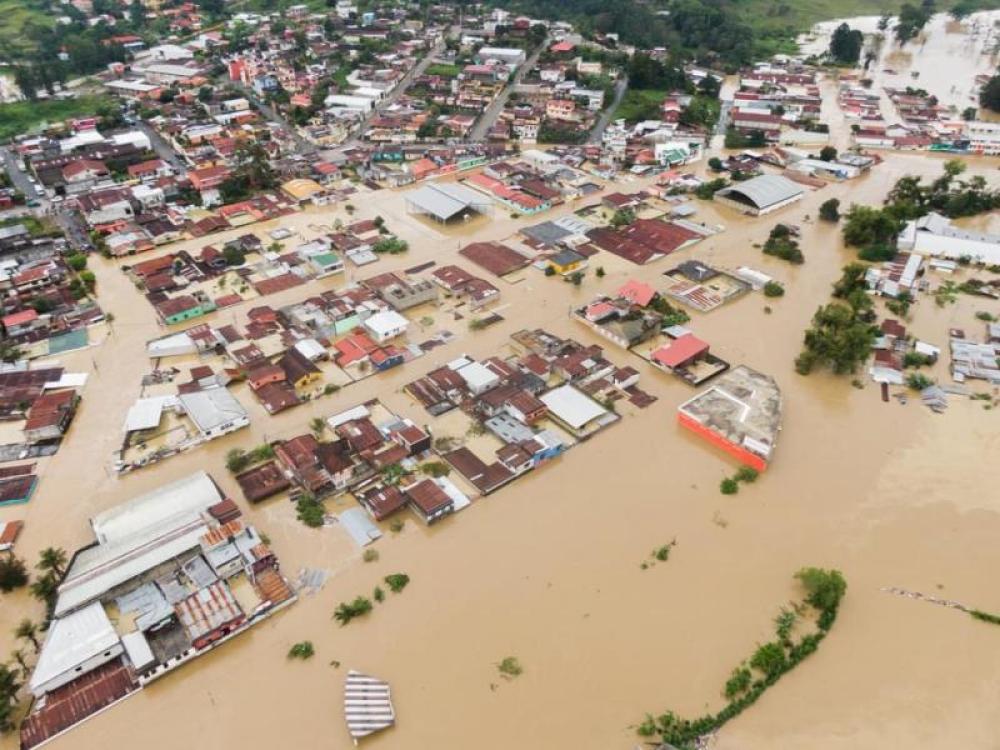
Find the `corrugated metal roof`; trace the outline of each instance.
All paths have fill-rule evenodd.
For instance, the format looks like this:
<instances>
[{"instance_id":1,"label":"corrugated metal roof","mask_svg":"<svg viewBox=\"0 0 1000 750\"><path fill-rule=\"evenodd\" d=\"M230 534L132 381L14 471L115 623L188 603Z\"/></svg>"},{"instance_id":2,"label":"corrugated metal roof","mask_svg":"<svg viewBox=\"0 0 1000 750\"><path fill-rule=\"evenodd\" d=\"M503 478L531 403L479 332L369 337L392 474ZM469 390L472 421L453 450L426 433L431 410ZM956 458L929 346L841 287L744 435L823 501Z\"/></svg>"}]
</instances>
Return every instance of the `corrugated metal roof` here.
<instances>
[{"instance_id":1,"label":"corrugated metal roof","mask_svg":"<svg viewBox=\"0 0 1000 750\"><path fill-rule=\"evenodd\" d=\"M364 737L392 726L396 720L391 698L391 693L389 684L351 669L345 681L344 700L344 711L348 729L355 743Z\"/></svg>"},{"instance_id":2,"label":"corrugated metal roof","mask_svg":"<svg viewBox=\"0 0 1000 750\"><path fill-rule=\"evenodd\" d=\"M75 668L107 652L109 661L121 652L118 636L100 603L96 602L68 615L54 620L50 626L40 652L37 664L29 682L30 691L38 695L79 675L73 673ZM59 677L68 673L70 677L60 681Z\"/></svg>"},{"instance_id":3,"label":"corrugated metal roof","mask_svg":"<svg viewBox=\"0 0 1000 750\"><path fill-rule=\"evenodd\" d=\"M803 194L805 190L794 182L779 175L763 175L743 182L737 183L718 192L721 197L735 193L744 197L760 209L764 208Z\"/></svg>"}]
</instances>

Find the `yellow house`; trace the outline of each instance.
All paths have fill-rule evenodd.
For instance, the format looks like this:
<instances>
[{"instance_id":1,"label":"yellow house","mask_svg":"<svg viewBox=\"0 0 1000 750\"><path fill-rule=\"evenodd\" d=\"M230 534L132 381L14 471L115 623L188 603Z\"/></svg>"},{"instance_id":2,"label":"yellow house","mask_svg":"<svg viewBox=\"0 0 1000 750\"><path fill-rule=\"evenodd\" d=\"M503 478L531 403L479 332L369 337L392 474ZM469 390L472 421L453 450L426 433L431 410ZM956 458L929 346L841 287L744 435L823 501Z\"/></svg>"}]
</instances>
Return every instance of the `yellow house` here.
<instances>
[{"instance_id":1,"label":"yellow house","mask_svg":"<svg viewBox=\"0 0 1000 750\"><path fill-rule=\"evenodd\" d=\"M297 389L305 389L321 380L322 372L312 361L294 348L288 350L278 361L278 365L284 370L287 382Z\"/></svg>"},{"instance_id":2,"label":"yellow house","mask_svg":"<svg viewBox=\"0 0 1000 750\"><path fill-rule=\"evenodd\" d=\"M578 270L584 266L586 262L586 257L572 250L564 249L548 259L548 264L556 273L564 275Z\"/></svg>"}]
</instances>

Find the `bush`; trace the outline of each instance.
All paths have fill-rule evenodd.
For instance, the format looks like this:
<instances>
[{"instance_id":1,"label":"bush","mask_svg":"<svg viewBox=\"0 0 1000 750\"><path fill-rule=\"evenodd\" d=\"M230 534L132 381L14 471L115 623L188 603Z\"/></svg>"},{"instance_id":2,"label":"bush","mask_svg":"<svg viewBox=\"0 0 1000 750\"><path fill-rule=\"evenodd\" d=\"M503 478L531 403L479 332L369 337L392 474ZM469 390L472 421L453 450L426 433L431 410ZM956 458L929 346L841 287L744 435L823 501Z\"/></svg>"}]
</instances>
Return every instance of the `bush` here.
<instances>
[{"instance_id":1,"label":"bush","mask_svg":"<svg viewBox=\"0 0 1000 750\"><path fill-rule=\"evenodd\" d=\"M232 473L239 473L249 465L249 458L245 450L234 448L227 452L226 457L226 465L228 470Z\"/></svg>"},{"instance_id":2,"label":"bush","mask_svg":"<svg viewBox=\"0 0 1000 750\"><path fill-rule=\"evenodd\" d=\"M394 255L403 253L408 250L408 243L404 240L393 237L386 237L375 244L372 249L377 254L385 254Z\"/></svg>"},{"instance_id":3,"label":"bush","mask_svg":"<svg viewBox=\"0 0 1000 750\"><path fill-rule=\"evenodd\" d=\"M781 674L786 669L787 658L784 647L780 643L770 642L760 646L750 660L750 666L762 672L769 678L773 678Z\"/></svg>"},{"instance_id":4,"label":"bush","mask_svg":"<svg viewBox=\"0 0 1000 750\"><path fill-rule=\"evenodd\" d=\"M297 518L305 525L312 528L318 528L324 524L325 516L325 509L322 503L309 494L299 499L296 504Z\"/></svg>"},{"instance_id":5,"label":"bush","mask_svg":"<svg viewBox=\"0 0 1000 750\"><path fill-rule=\"evenodd\" d=\"M749 669L742 665L734 669L724 688L724 694L726 698L731 700L748 689L752 682L752 674Z\"/></svg>"},{"instance_id":6,"label":"bush","mask_svg":"<svg viewBox=\"0 0 1000 750\"><path fill-rule=\"evenodd\" d=\"M839 207L841 202L835 198L830 198L819 206L819 216L821 220L834 223L839 221L840 217Z\"/></svg>"},{"instance_id":7,"label":"bush","mask_svg":"<svg viewBox=\"0 0 1000 750\"><path fill-rule=\"evenodd\" d=\"M421 471L425 474L434 478L449 476L451 469L449 465L440 461L433 461L423 464L421 467Z\"/></svg>"},{"instance_id":8,"label":"bush","mask_svg":"<svg viewBox=\"0 0 1000 750\"><path fill-rule=\"evenodd\" d=\"M739 486L736 480L731 478L725 478L720 483L720 492L725 495L731 495L736 494L739 490Z\"/></svg>"},{"instance_id":9,"label":"bush","mask_svg":"<svg viewBox=\"0 0 1000 750\"><path fill-rule=\"evenodd\" d=\"M410 581L409 575L403 573L389 574L383 580L393 593L399 593L407 586Z\"/></svg>"},{"instance_id":10,"label":"bush","mask_svg":"<svg viewBox=\"0 0 1000 750\"><path fill-rule=\"evenodd\" d=\"M287 656L290 659L296 659L305 660L311 658L315 653L313 644L309 641L303 641L293 645L290 649Z\"/></svg>"},{"instance_id":11,"label":"bush","mask_svg":"<svg viewBox=\"0 0 1000 750\"><path fill-rule=\"evenodd\" d=\"M364 551L362 558L365 563L378 561L380 556L378 550L373 548L369 548Z\"/></svg>"},{"instance_id":12,"label":"bush","mask_svg":"<svg viewBox=\"0 0 1000 750\"><path fill-rule=\"evenodd\" d=\"M804 262L804 256L801 251L796 240L792 238L789 229L783 225L779 224L772 229L768 239L763 246L763 253L785 260L794 264L800 264Z\"/></svg>"},{"instance_id":13,"label":"bush","mask_svg":"<svg viewBox=\"0 0 1000 750\"><path fill-rule=\"evenodd\" d=\"M334 613L334 618L344 626L357 617L363 616L371 611L373 607L371 600L363 596L359 596L350 602L343 602L339 604Z\"/></svg>"},{"instance_id":14,"label":"bush","mask_svg":"<svg viewBox=\"0 0 1000 750\"><path fill-rule=\"evenodd\" d=\"M914 372L909 374L906 380L907 387L913 390L921 391L935 384L932 379L921 373Z\"/></svg>"},{"instance_id":15,"label":"bush","mask_svg":"<svg viewBox=\"0 0 1000 750\"><path fill-rule=\"evenodd\" d=\"M759 472L754 468L747 466L741 466L735 476L736 481L751 483L755 482L759 476Z\"/></svg>"},{"instance_id":16,"label":"bush","mask_svg":"<svg viewBox=\"0 0 1000 750\"><path fill-rule=\"evenodd\" d=\"M74 271L79 272L85 269L87 265L87 257L83 254L79 253L75 253L67 256L66 261L67 265Z\"/></svg>"},{"instance_id":17,"label":"bush","mask_svg":"<svg viewBox=\"0 0 1000 750\"><path fill-rule=\"evenodd\" d=\"M22 559L12 556L0 557L0 592L9 592L27 585L29 578L26 566Z\"/></svg>"},{"instance_id":18,"label":"bush","mask_svg":"<svg viewBox=\"0 0 1000 750\"><path fill-rule=\"evenodd\" d=\"M784 296L785 291L784 287L780 283L773 281L769 281L764 285L763 292L766 297L773 298Z\"/></svg>"},{"instance_id":19,"label":"bush","mask_svg":"<svg viewBox=\"0 0 1000 750\"><path fill-rule=\"evenodd\" d=\"M513 678L523 674L523 668L516 657L510 656L505 658L497 665L499 673L507 678Z\"/></svg>"}]
</instances>

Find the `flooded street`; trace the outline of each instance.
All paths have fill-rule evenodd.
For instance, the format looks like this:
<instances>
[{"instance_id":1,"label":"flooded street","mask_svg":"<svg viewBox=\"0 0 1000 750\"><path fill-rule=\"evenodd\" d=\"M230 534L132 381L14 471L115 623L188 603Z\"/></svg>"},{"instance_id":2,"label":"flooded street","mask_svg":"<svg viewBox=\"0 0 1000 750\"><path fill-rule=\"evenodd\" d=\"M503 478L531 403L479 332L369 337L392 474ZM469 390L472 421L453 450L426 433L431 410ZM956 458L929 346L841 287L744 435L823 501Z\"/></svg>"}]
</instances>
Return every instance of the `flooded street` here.
<instances>
[{"instance_id":1,"label":"flooded street","mask_svg":"<svg viewBox=\"0 0 1000 750\"><path fill-rule=\"evenodd\" d=\"M753 220L713 203L698 202L697 221L725 225L727 231L643 268L601 252L580 289L527 268L518 284L500 281L502 323L478 332L441 314L427 332L449 329L457 338L413 362L270 418L240 385L234 391L252 414L249 428L120 479L110 471L111 453L121 445L123 419L151 367L144 344L164 332L151 309L114 262L94 258L101 303L117 319L103 344L60 358L66 369L91 372L78 416L60 452L40 465L41 485L29 505L0 509L0 518L27 522L16 552L31 562L49 544L73 549L91 540L87 521L94 513L201 468L207 470L268 536L290 579L307 566L333 573L323 589L58 739L52 749L93 750L143 745L149 750L187 748L350 748L340 697L347 668L361 669L391 683L398 727L363 742L369 748L591 748L628 750L639 743L634 728L647 711L696 715L722 706L720 689L734 666L771 635L779 606L798 596L791 576L805 564L839 568L850 586L837 622L821 649L718 735L715 747L726 750L993 747L998 741L995 718L1000 711L1000 629L950 610L880 592L881 587L902 586L1000 613L995 571L1000 567L1000 474L998 414L978 401L952 398L946 414L936 415L917 403L882 402L877 387L819 373L803 378L792 369L804 329L853 252L843 248L838 226L807 220L826 199L876 204L903 174L939 175L944 158L887 152L885 163L857 181L831 185L773 216ZM506 351L511 332L534 326L605 347L609 360L641 370L640 387L659 398L656 404L429 530L408 515L404 530L378 541L379 562L363 563L358 549L340 528L308 529L296 520L293 505L279 498L248 508L224 463L226 451L308 431L309 421L379 396L391 410L426 425L430 417L401 390L404 384L464 352L477 359ZM676 426L675 407L694 392L568 318L569 308L635 278L664 289L662 273L690 257L729 269L749 264L786 284L785 297L771 301L754 292L708 314L692 313L691 329L725 359L775 376L783 392L785 417L774 460L765 475L733 496L722 496L717 486L736 464ZM456 254L460 244L509 238L523 222L498 209L491 219L443 231L407 214L401 190L358 196L356 218L384 217L388 227L410 243L410 252L352 272L358 278L435 261L478 270ZM981 337L980 309L1000 314L999 303L964 296L943 309L924 294L906 324L913 335L946 349L949 326ZM394 571L410 575L410 587L344 628L331 619L335 604L364 594ZM790 266L755 249L777 220L801 225L804 266ZM40 605L20 593L0 597L0 654L15 648L10 633L22 617L42 618ZM311 238L313 226L349 219L343 208L323 208L281 219L281 224ZM273 307L346 283L329 277L266 299ZM996 181L1000 159L968 159L969 172ZM308 638L317 652L307 663L285 659L289 646ZM517 656L525 674L506 682L495 667L505 656ZM641 570L651 550L677 540L669 561ZM611 188L631 193L645 184L638 180ZM204 320L231 323L232 308ZM947 381L947 354L932 374ZM547 212L539 221L573 210L569 206ZM199 249L204 239L169 247ZM237 319L259 300L236 307ZM261 235L278 222L249 228Z\"/></svg>"}]
</instances>

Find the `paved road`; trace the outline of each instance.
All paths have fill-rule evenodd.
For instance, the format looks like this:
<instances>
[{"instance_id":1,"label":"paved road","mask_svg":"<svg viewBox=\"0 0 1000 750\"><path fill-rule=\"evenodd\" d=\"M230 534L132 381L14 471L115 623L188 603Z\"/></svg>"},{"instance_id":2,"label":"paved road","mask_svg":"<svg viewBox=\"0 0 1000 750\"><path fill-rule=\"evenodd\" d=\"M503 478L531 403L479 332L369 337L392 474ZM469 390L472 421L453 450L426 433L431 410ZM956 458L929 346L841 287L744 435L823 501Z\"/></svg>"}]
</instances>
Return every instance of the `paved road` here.
<instances>
[{"instance_id":1,"label":"paved road","mask_svg":"<svg viewBox=\"0 0 1000 750\"><path fill-rule=\"evenodd\" d=\"M288 132L294 143L296 152L302 155L315 153L317 147L299 134L295 127L290 123L273 108L263 100L259 98L251 88L244 86L238 82L230 82L230 84L242 92L261 112L266 118Z\"/></svg>"},{"instance_id":2,"label":"paved road","mask_svg":"<svg viewBox=\"0 0 1000 750\"><path fill-rule=\"evenodd\" d=\"M35 199L40 201L45 199L45 193L38 189L29 181L27 173L20 170L18 166L21 162L20 157L7 148L0 148L0 157L2 157L2 165L10 178L13 185L17 190L24 194L27 200Z\"/></svg>"},{"instance_id":3,"label":"paved road","mask_svg":"<svg viewBox=\"0 0 1000 750\"><path fill-rule=\"evenodd\" d=\"M384 99L377 103L373 110L361 121L355 136L350 139L350 144L355 144L362 139L371 122L375 116L382 113L400 97L408 88L414 79L423 74L437 56L443 52L446 46L446 41L452 34L454 29L450 28L419 62L410 69Z\"/></svg>"},{"instance_id":4,"label":"paved road","mask_svg":"<svg viewBox=\"0 0 1000 750\"><path fill-rule=\"evenodd\" d=\"M628 79L626 74L622 73L615 84L612 102L603 112L588 138L588 143L593 144L600 144L604 132L613 119L616 109L621 102L628 88Z\"/></svg>"},{"instance_id":5,"label":"paved road","mask_svg":"<svg viewBox=\"0 0 1000 750\"><path fill-rule=\"evenodd\" d=\"M534 66L542 51L548 47L550 40L547 36L517 70L512 80L507 85L493 103L482 113L469 133L468 140L473 141L484 141L487 133L496 120L506 104L514 88L522 81L524 77Z\"/></svg>"},{"instance_id":6,"label":"paved road","mask_svg":"<svg viewBox=\"0 0 1000 750\"><path fill-rule=\"evenodd\" d=\"M136 127L140 130L149 138L152 148L158 157L173 167L176 171L184 171L184 166L182 158L168 142L152 127L146 121L140 121L136 123Z\"/></svg>"}]
</instances>

